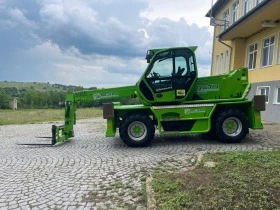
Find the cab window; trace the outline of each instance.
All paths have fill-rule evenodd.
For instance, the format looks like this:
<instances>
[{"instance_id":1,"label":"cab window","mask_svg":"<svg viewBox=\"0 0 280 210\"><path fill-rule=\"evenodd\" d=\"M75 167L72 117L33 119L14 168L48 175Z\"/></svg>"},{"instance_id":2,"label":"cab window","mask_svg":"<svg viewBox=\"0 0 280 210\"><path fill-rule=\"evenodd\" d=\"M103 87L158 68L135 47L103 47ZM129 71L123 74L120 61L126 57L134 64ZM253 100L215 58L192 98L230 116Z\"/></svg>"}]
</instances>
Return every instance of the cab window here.
<instances>
[{"instance_id":1,"label":"cab window","mask_svg":"<svg viewBox=\"0 0 280 210\"><path fill-rule=\"evenodd\" d=\"M193 56L190 56L189 59L190 72L195 72L195 69Z\"/></svg>"},{"instance_id":2,"label":"cab window","mask_svg":"<svg viewBox=\"0 0 280 210\"><path fill-rule=\"evenodd\" d=\"M173 63L172 58L164 58L157 60L154 64L152 70L148 76L146 77L149 78L162 76L160 77L171 77L173 69Z\"/></svg>"},{"instance_id":3,"label":"cab window","mask_svg":"<svg viewBox=\"0 0 280 210\"><path fill-rule=\"evenodd\" d=\"M186 75L187 69L186 63L187 65L187 63L185 58L181 56L177 57L175 59L175 76L181 76Z\"/></svg>"},{"instance_id":4,"label":"cab window","mask_svg":"<svg viewBox=\"0 0 280 210\"><path fill-rule=\"evenodd\" d=\"M153 62L149 67L149 69L146 74L146 79L149 85L155 93L164 92L172 90L188 90L189 86L192 82L196 74L196 68L194 62L193 54L190 50L186 49L176 49L162 52L157 54Z\"/></svg>"}]
</instances>

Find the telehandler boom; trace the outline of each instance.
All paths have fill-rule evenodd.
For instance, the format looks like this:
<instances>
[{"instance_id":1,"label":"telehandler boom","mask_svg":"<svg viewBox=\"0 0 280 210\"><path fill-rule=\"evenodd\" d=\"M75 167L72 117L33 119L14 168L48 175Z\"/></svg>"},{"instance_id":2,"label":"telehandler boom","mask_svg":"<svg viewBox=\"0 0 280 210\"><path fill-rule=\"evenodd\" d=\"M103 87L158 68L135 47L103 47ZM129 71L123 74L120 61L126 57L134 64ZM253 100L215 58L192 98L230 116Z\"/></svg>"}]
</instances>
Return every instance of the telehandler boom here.
<instances>
[{"instance_id":1,"label":"telehandler boom","mask_svg":"<svg viewBox=\"0 0 280 210\"><path fill-rule=\"evenodd\" d=\"M137 97L141 103L137 105L122 105L118 102L103 104L103 116L107 121L106 137L114 137L118 128L120 137L126 145L134 147L146 146L153 140L156 128L160 134L179 134L206 133L210 132L223 142L234 143L242 141L249 132L249 128L254 129L263 129L260 112L265 110L265 100L264 96L254 96L253 101L246 98L250 90L251 85L248 81L248 68L241 68L234 70L227 74L221 75L197 78L197 65L195 55L196 47L181 47L179 48L155 49L148 50L146 56L148 66L136 85L124 87L104 89L88 90L75 92L67 95L65 103L65 124L60 126L52 125L52 145L66 140L74 136L73 126L76 122L75 113L77 103L97 100L118 98L131 96L132 97Z\"/></svg>"}]
</instances>

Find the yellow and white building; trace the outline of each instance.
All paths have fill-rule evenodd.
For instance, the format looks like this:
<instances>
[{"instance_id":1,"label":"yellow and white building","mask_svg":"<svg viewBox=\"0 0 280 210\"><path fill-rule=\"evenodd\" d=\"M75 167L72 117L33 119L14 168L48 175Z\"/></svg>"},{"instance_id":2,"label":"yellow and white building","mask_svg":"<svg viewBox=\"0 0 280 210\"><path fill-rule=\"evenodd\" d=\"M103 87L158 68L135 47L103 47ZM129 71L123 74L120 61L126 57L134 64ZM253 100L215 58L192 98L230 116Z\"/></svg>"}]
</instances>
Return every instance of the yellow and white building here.
<instances>
[{"instance_id":1,"label":"yellow and white building","mask_svg":"<svg viewBox=\"0 0 280 210\"><path fill-rule=\"evenodd\" d=\"M249 79L252 84L252 88L248 97L258 94L267 95L267 103L266 110L262 115L263 120L280 122L280 0L217 0L205 17L210 17L211 21L211 25L215 26L214 31L212 60L211 75L223 74L237 68L246 66L249 70Z\"/></svg>"}]
</instances>

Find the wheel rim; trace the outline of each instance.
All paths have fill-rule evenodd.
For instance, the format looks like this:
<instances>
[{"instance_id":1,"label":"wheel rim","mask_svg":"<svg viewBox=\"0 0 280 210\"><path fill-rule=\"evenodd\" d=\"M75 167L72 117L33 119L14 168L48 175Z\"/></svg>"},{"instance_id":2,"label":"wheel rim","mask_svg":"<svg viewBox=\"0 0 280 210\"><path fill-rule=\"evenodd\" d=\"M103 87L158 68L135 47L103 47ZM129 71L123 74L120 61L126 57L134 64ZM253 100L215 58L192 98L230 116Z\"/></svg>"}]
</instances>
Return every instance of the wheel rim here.
<instances>
[{"instance_id":1,"label":"wheel rim","mask_svg":"<svg viewBox=\"0 0 280 210\"><path fill-rule=\"evenodd\" d=\"M133 122L129 125L128 130L128 135L132 140L136 141L140 141L144 139L147 134L147 129L144 123L143 123L139 121L134 121L136 122Z\"/></svg>"},{"instance_id":2,"label":"wheel rim","mask_svg":"<svg viewBox=\"0 0 280 210\"><path fill-rule=\"evenodd\" d=\"M224 133L229 136L234 136L232 137L239 135L241 133L242 129L242 123L238 118L234 117L230 117L226 119L223 123L222 128Z\"/></svg>"}]
</instances>

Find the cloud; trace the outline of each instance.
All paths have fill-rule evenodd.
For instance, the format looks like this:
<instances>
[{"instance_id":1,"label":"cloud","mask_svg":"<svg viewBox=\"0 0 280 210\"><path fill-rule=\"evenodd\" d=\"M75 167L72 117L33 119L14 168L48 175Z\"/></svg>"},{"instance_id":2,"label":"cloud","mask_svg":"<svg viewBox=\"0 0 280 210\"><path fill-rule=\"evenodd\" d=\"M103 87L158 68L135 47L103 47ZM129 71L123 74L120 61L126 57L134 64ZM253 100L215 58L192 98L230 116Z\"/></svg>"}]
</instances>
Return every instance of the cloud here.
<instances>
[{"instance_id":1,"label":"cloud","mask_svg":"<svg viewBox=\"0 0 280 210\"><path fill-rule=\"evenodd\" d=\"M208 27L199 25L192 21L188 20L184 14L177 11L167 13L163 12L171 6L169 1L163 1L155 8L156 1L140 0L131 1L125 0L86 0L82 1L74 0L43 0L39 1L29 0L22 1L12 0L6 1L0 0L0 43L1 47L0 68L0 80L37 81L80 85L87 86L116 86L134 84L142 74L146 66L144 58L147 49L157 48L195 45L199 47L197 51L197 60L202 69L203 74L207 74L207 68L210 64L212 45L212 35ZM174 0L178 3L177 10L184 11L184 4ZM198 3L189 3L193 11ZM204 12L198 15L204 17ZM155 15L153 16L151 11L155 11Z\"/></svg>"},{"instance_id":2,"label":"cloud","mask_svg":"<svg viewBox=\"0 0 280 210\"><path fill-rule=\"evenodd\" d=\"M9 12L11 18L10 20L14 22L14 23L18 25L13 26L15 27L19 25L23 25L21 26L32 29L34 29L38 26L34 22L30 20L25 17L22 11L16 8L14 9L10 9Z\"/></svg>"},{"instance_id":3,"label":"cloud","mask_svg":"<svg viewBox=\"0 0 280 210\"><path fill-rule=\"evenodd\" d=\"M182 18L184 18L187 23L191 25L192 24L197 24L201 26L209 26L209 22L205 17L205 15L209 10L211 6L211 1L199 0L193 1L171 0L173 1L167 0L152 0L154 1L149 1L148 7L141 11L140 15L151 20L154 20L158 18L162 18L164 17L168 18L172 20L178 20Z\"/></svg>"},{"instance_id":4,"label":"cloud","mask_svg":"<svg viewBox=\"0 0 280 210\"><path fill-rule=\"evenodd\" d=\"M146 66L144 59L140 60L135 58L131 59L124 59L112 56L94 55L84 55L79 52L79 50L73 47L63 51L59 47L59 46L49 41L40 45L38 45L31 49L25 52L25 58L27 65L32 63L31 58L35 58L32 64L32 66L36 65L36 69L33 73L39 74L41 79L45 81L51 81L55 83L82 85L86 87L94 86L101 87L106 87L128 85L132 85L137 82Z\"/></svg>"},{"instance_id":5,"label":"cloud","mask_svg":"<svg viewBox=\"0 0 280 210\"><path fill-rule=\"evenodd\" d=\"M87 54L94 53L116 55L136 56L139 51L131 48L138 40L139 34L137 32L138 28L133 27L122 22L118 19L118 16L109 16L105 18L94 8L90 8L86 2L75 1L71 1L71 3L67 4L60 2L44 5L40 10L40 15L44 28L43 36L47 39L50 39L59 45L60 47L65 49L69 47L74 46L79 49L83 53ZM135 14L131 19L137 19Z\"/></svg>"},{"instance_id":6,"label":"cloud","mask_svg":"<svg viewBox=\"0 0 280 210\"><path fill-rule=\"evenodd\" d=\"M147 32L146 29L142 28L137 31L142 32L144 33L144 37L147 39L151 38L150 37Z\"/></svg>"},{"instance_id":7,"label":"cloud","mask_svg":"<svg viewBox=\"0 0 280 210\"><path fill-rule=\"evenodd\" d=\"M199 63L204 64L209 64L211 57L210 53L212 50L212 41L211 34L206 27L200 27L196 24L190 24L192 25L187 24L185 20L182 17L179 21L174 21L167 18L158 18L150 22L149 26L145 29L150 37L146 42L146 46L152 46L156 48L161 47L167 47L174 46L172 47L178 46L176 47L185 46L198 46L198 50L196 52Z\"/></svg>"}]
</instances>

